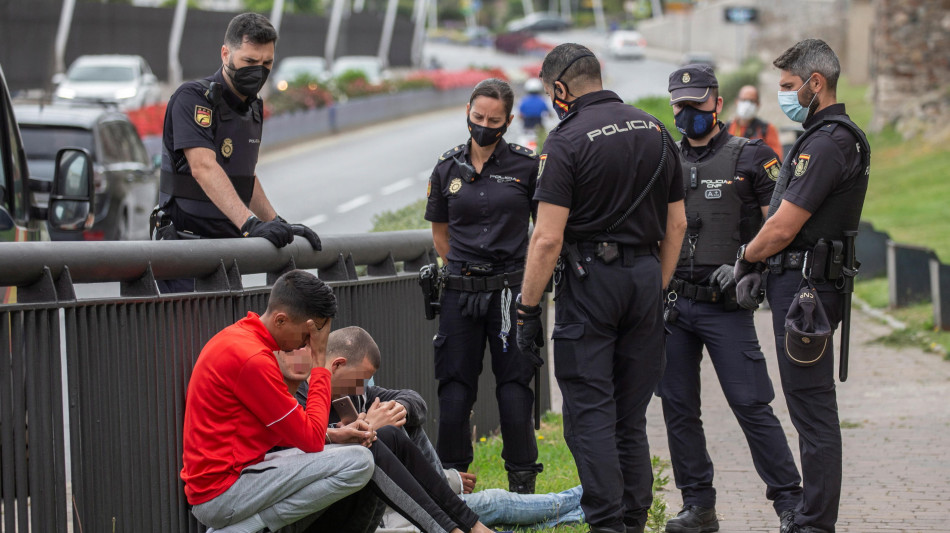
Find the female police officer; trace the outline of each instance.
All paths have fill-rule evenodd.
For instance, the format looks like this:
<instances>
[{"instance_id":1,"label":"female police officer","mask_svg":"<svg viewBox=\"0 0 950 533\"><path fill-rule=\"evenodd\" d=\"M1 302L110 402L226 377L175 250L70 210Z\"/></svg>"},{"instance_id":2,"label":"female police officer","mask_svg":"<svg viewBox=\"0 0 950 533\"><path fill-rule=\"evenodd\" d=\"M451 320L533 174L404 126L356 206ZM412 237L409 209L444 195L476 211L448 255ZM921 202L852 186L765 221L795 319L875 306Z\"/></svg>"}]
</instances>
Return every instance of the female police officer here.
<instances>
[{"instance_id":1,"label":"female police officer","mask_svg":"<svg viewBox=\"0 0 950 533\"><path fill-rule=\"evenodd\" d=\"M507 143L502 137L512 120L513 91L505 81L490 78L477 84L466 107L469 141L443 153L430 176L425 219L431 222L435 247L447 268L438 335L434 339L436 373L440 407L438 451L444 467L466 471L473 458L469 420L476 395L487 340L490 348L504 447L502 453L512 492L533 493L536 475L540 470L532 419L533 396L529 383L536 370L529 359L521 354L514 339L512 294L517 294L522 281L529 217L535 210L532 200L538 169L538 159L525 147Z\"/></svg>"}]
</instances>

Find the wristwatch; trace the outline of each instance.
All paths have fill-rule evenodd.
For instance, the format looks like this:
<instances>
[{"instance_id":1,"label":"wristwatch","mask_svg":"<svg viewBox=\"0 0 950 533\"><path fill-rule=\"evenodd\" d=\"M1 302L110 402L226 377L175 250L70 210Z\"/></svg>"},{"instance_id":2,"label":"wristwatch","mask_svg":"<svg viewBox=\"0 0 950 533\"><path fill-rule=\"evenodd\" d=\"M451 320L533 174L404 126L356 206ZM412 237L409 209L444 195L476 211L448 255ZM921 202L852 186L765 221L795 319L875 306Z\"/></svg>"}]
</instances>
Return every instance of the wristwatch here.
<instances>
[{"instance_id":1,"label":"wristwatch","mask_svg":"<svg viewBox=\"0 0 950 533\"><path fill-rule=\"evenodd\" d=\"M745 255L747 244L742 244L739 248L737 254L737 260L744 261L748 262L745 257Z\"/></svg>"},{"instance_id":2,"label":"wristwatch","mask_svg":"<svg viewBox=\"0 0 950 533\"><path fill-rule=\"evenodd\" d=\"M540 312L540 305L529 306L521 303L521 294L519 293L516 298L515 303L517 310L527 314L531 314Z\"/></svg>"}]
</instances>

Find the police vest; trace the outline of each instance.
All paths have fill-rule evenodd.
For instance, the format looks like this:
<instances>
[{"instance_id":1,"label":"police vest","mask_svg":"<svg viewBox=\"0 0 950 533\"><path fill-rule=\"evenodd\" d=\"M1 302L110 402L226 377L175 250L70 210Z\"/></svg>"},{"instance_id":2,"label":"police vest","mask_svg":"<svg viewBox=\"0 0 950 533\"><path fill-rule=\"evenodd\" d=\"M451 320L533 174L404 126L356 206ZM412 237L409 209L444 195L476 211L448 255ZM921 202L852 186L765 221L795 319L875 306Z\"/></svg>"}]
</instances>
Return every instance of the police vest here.
<instances>
[{"instance_id":1,"label":"police vest","mask_svg":"<svg viewBox=\"0 0 950 533\"><path fill-rule=\"evenodd\" d=\"M772 216L778 209L793 173L804 174L806 164L799 161L793 166L792 162L798 159L800 149L805 139L823 128L830 131L839 126L848 128L858 141L858 152L862 154L863 174L845 182L842 188L835 191L823 201L819 207L805 223L787 249L812 249L821 238L832 240L844 240L844 231L857 231L868 183L870 163L870 147L864 132L845 115L829 115L803 133L795 142L782 166L770 203L768 217Z\"/></svg>"},{"instance_id":2,"label":"police vest","mask_svg":"<svg viewBox=\"0 0 950 533\"><path fill-rule=\"evenodd\" d=\"M722 149L712 157L702 162L687 162L681 150L680 157L684 175L685 199L688 225L680 256L679 265L720 265L734 262L743 236L740 230L743 212L743 205L734 185L739 154L749 140L741 137L731 137Z\"/></svg>"},{"instance_id":3,"label":"police vest","mask_svg":"<svg viewBox=\"0 0 950 533\"><path fill-rule=\"evenodd\" d=\"M212 124L216 161L226 173L239 197L246 206L250 203L253 193L255 178L254 174L258 159L262 129L262 101L256 98L248 111L242 114L232 109L224 100L222 94L223 87L206 79L197 80L205 89L205 96L213 107ZM160 181L161 205L167 205L173 197L180 208L190 215L205 218L226 220L227 218L208 197L189 170L186 159L182 156L175 162L176 172L162 171Z\"/></svg>"}]
</instances>

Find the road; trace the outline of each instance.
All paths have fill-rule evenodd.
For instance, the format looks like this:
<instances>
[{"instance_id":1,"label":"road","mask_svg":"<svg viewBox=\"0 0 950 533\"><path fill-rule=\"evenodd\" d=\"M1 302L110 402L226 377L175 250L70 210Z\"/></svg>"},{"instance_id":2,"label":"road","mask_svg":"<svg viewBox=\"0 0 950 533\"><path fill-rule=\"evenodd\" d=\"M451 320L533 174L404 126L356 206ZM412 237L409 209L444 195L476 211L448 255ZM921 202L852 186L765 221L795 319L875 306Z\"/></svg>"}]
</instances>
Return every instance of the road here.
<instances>
[{"instance_id":1,"label":"road","mask_svg":"<svg viewBox=\"0 0 950 533\"><path fill-rule=\"evenodd\" d=\"M460 102L458 109L445 110L378 125L264 154L258 166L258 174L269 197L277 210L285 219L310 225L319 233L335 234L369 231L372 227L372 218L383 211L398 209L424 197L427 179L440 153L465 141L464 102ZM669 63L649 59L625 62L604 59L605 87L616 91L627 101L649 95L666 94L668 74L676 67ZM460 69L471 65L501 67L519 84L524 75L520 67L541 63L541 58L501 54L489 48L467 47L434 43L427 46L427 55L436 57L448 69ZM576 31L559 34L545 34L542 38L553 43L570 40L588 44L596 54L604 39L595 33ZM516 121L505 139L517 143L522 131Z\"/></svg>"}]
</instances>

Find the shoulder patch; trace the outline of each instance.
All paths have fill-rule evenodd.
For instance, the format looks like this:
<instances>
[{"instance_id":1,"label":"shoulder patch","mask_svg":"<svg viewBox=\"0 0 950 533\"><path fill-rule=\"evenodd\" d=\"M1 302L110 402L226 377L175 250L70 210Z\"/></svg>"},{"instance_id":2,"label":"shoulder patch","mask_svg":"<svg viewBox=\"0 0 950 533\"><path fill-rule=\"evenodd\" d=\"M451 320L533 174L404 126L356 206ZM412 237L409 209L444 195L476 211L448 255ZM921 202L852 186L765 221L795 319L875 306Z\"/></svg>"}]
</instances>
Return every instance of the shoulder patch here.
<instances>
[{"instance_id":1,"label":"shoulder patch","mask_svg":"<svg viewBox=\"0 0 950 533\"><path fill-rule=\"evenodd\" d=\"M439 161L443 161L460 152L464 148L465 144L461 144L445 152L440 156Z\"/></svg>"},{"instance_id":2,"label":"shoulder patch","mask_svg":"<svg viewBox=\"0 0 950 533\"><path fill-rule=\"evenodd\" d=\"M196 105L194 113L194 119L197 124L203 128L207 128L211 126L212 122L212 109L204 106Z\"/></svg>"},{"instance_id":3,"label":"shoulder patch","mask_svg":"<svg viewBox=\"0 0 950 533\"><path fill-rule=\"evenodd\" d=\"M530 157L534 157L534 152L530 149L521 145L513 143L508 143L508 147L512 152Z\"/></svg>"},{"instance_id":4,"label":"shoulder patch","mask_svg":"<svg viewBox=\"0 0 950 533\"><path fill-rule=\"evenodd\" d=\"M808 154L800 154L795 168L794 175L797 177L804 175L807 170L810 160L811 156Z\"/></svg>"},{"instance_id":5,"label":"shoulder patch","mask_svg":"<svg viewBox=\"0 0 950 533\"><path fill-rule=\"evenodd\" d=\"M772 181L777 181L779 175L780 165L776 157L772 159L762 166Z\"/></svg>"}]
</instances>

